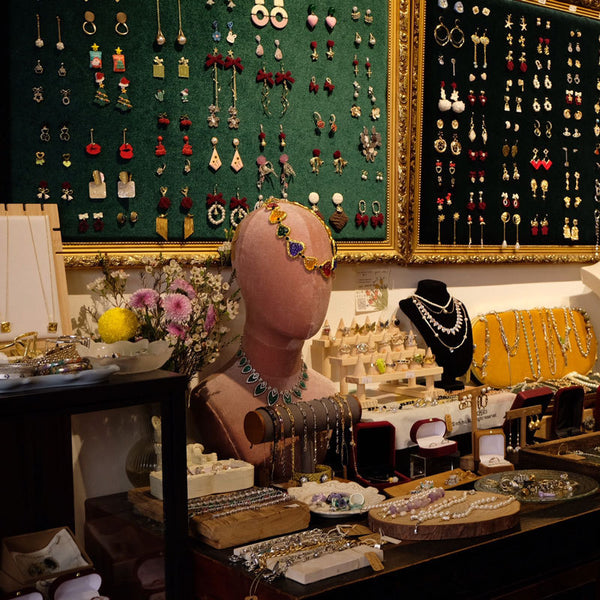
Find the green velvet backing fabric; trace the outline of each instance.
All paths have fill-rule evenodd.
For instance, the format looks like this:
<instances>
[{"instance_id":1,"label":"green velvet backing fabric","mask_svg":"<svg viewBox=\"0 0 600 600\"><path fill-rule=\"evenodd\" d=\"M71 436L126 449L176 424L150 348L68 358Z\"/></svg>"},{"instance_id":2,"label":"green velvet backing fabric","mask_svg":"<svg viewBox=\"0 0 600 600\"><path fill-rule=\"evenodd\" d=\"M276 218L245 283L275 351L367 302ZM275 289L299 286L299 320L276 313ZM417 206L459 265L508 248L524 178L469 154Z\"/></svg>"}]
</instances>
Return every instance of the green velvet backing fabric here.
<instances>
[{"instance_id":1,"label":"green velvet backing fabric","mask_svg":"<svg viewBox=\"0 0 600 600\"><path fill-rule=\"evenodd\" d=\"M161 28L167 40L163 47L156 46L157 20L156 0L92 0L10 1L10 202L35 203L42 182L47 182L49 201L58 203L64 242L161 242L155 228L161 185L172 204L167 213L169 240L182 241L185 210L180 207L183 187L189 187L195 231L189 241L216 241L224 239L226 228L231 228L229 201L239 193L252 209L258 197L256 158L263 153L276 170L263 185L263 196L280 195L281 154L285 151L296 174L289 182L288 198L308 205L308 194L315 190L320 196L319 208L326 220L335 210L331 195L342 192L348 223L334 238L344 241L380 241L386 239L386 224L360 228L354 223L360 200L364 200L369 218L373 215L373 201L378 202L387 220L387 155L388 3L378 0L360 6L361 16L356 22L351 18L352 4L341 0L314 3L319 22L312 32L307 26L308 2L287 0L284 5L290 20L285 28L257 27L250 20L253 1L239 0L230 8L225 0L209 5L203 0L181 0L182 28L188 43L178 47L178 0L160 0ZM239 129L230 129L226 123L231 100L231 70L219 69L221 121L217 128L208 127L208 106L214 101L212 69L205 69L205 59L215 48L225 57L230 48L245 68L237 77ZM295 79L289 94L289 110L282 116L282 84L269 89L271 116L264 114L261 102L262 84L255 80L262 67L274 74L282 67ZM102 54L105 91L111 103L101 107L94 103L97 87L89 54L92 44L97 44ZM374 162L366 162L358 137L364 126L381 134L383 142ZM214 227L207 219L207 196L217 190L227 201L225 223ZM91 200L87 191L94 169L104 173L107 193L105 200ZM117 198L119 172L130 172L137 188L134 199ZM129 112L118 111L119 81L124 76L130 81L127 95L133 106ZM215 173L209 167L213 136L218 137L217 149L223 164ZM184 174L185 158L182 152L184 134L193 146L190 174ZM117 35L115 28L117 11L126 12L128 35ZM96 33L88 36L83 30L85 10L94 12ZM118 155L126 127L126 141L133 146L134 158L125 161ZM112 55L121 47L127 70L123 73L114 72ZM244 166L237 174L231 167L236 136ZM335 173L332 154L338 149L348 164L341 175ZM318 175L312 172L310 158L317 147L324 162ZM165 79L153 78L153 57L163 59ZM85 153L92 128L95 142L103 147L95 157ZM189 60L189 79L178 77L178 61L182 56ZM140 215L137 222L117 223L117 214L129 215L134 210ZM334 8L337 25L329 32L325 21L329 7ZM165 157L154 156L158 135L164 136ZM73 188L73 201L60 199L64 181ZM79 232L79 214L89 213L88 232ZM317 135L313 113L318 111L327 127ZM36 13L40 13L42 48L36 47ZM179 120L186 113L193 122L188 131L180 131ZM57 14L60 18L64 51L57 50ZM103 230L94 231L93 214L103 212ZM164 130L158 126L158 114L166 112L171 122ZM43 102L33 101L33 87L43 86ZM354 119L349 111L354 102L362 107L362 116ZM227 41L228 21L237 37L232 45ZM311 41L317 41L318 61L311 60ZM382 108L378 121L370 118L372 105ZM338 131L329 136L330 115L334 115ZM256 55L258 34L265 51L262 59ZM334 41L332 61L326 57L328 39ZM316 95L308 90L312 76L320 87ZM364 23L365 9L373 10L373 24ZM258 144L261 123L266 137L265 149ZM48 127L50 142L39 139L44 124ZM280 126L287 137L284 151L279 145ZM323 86L328 76L335 88L329 95ZM45 152L45 164L36 165L36 152ZM283 60L275 61L276 39L280 44ZM70 140L60 140L61 126L67 126ZM61 89L69 90L69 105L63 105ZM355 79L361 85L358 99L353 98ZM71 167L62 164L65 152L71 155ZM62 78L57 74L62 62L68 74ZM365 63L371 61L372 76L367 78ZM188 103L182 102L181 91L188 88ZM215 42L211 34L220 30L222 40ZM356 77L352 62L356 54L359 63ZM157 166L166 165L163 176L156 175ZM38 59L45 72L33 72ZM367 94L369 85L373 87L374 105ZM164 90L164 101L157 100L157 90ZM267 11L273 8L273 0L266 0ZM369 32L375 36L374 45L369 45ZM356 31L363 40L355 44Z\"/></svg>"},{"instance_id":2,"label":"green velvet backing fabric","mask_svg":"<svg viewBox=\"0 0 600 600\"><path fill-rule=\"evenodd\" d=\"M419 242L425 244L469 244L468 215L472 218L472 245L481 244L480 216L484 220L483 241L485 246L517 243L517 230L513 218L520 215L519 244L549 245L596 244L595 217L600 216L600 129L595 133L600 103L600 26L597 20L564 11L526 3L506 0L480 3L464 2L464 13L454 11L455 1L449 0L447 8L440 8L436 0L427 0L426 11L425 72L423 94L422 164L419 207ZM461 113L440 111L438 105L442 80L449 98L453 82L467 108ZM451 42L440 46L435 36L440 19L449 31L457 24L453 39L458 46L462 31L465 43L457 49ZM474 45L471 35L482 36L486 31L488 36L487 69L483 68L483 46L477 45L477 68L474 67ZM437 119L442 119L447 150L441 154L433 147L438 135ZM564 218L569 218L569 233L575 219L578 223L579 240L566 239L563 234ZM547 148L550 168L531 166L535 148L541 160ZM567 103L567 90L581 93L581 104ZM487 160L470 160L469 151L487 150ZM454 133L462 147L459 155L453 155L450 148ZM450 161L455 161L455 186L451 186ZM472 115L476 137L472 143L468 138ZM436 161L441 161L442 185L437 182ZM507 69L509 49L513 52L514 70ZM483 143L481 135L484 120L488 136L487 144ZM547 235L542 234L541 222L546 216L548 223ZM467 97L471 90L477 98L472 108ZM510 219L504 230L501 214L507 212ZM481 91L486 93L485 107L478 101ZM548 190L542 199L542 180L548 183ZM522 52L525 57L526 71L520 70ZM438 240L438 217L444 215ZM503 179L503 164L507 167L509 180ZM535 134L536 119L540 125L540 137ZM535 197L532 191L532 179L538 185ZM509 207L503 205L503 193L507 194ZM489 17L483 14L484 5L490 8ZM486 208L479 208L480 193ZM539 112L533 107L536 98L540 105ZM546 98L549 102L550 111L543 108ZM452 129L452 120L458 121L458 129ZM513 35L512 47L508 42L507 34ZM567 171L569 175L569 190L565 187ZM536 73L540 88L533 86ZM513 178L515 164L520 177ZM552 87L544 86L547 75ZM479 181L480 171L485 171L483 181ZM580 174L577 190L575 172ZM509 15L512 28L505 26ZM565 116L565 109L570 109L570 119ZM444 30L440 27L437 32L443 38ZM481 9L474 15L472 5ZM532 223L538 221L537 235ZM570 206L566 207L565 197L570 198ZM475 184L471 180L471 172L475 172ZM579 109L582 118L574 118ZM475 206L469 206L471 195ZM541 53L537 52L541 37ZM517 98L521 99L519 113Z\"/></svg>"}]
</instances>

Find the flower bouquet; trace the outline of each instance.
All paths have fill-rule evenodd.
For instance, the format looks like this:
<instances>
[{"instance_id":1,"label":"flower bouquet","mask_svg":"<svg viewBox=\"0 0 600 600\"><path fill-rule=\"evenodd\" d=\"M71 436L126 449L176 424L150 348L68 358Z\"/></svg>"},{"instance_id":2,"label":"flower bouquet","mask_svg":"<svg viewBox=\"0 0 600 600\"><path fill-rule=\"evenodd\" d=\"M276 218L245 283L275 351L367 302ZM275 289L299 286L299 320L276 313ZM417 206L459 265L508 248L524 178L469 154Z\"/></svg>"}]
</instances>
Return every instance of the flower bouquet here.
<instances>
[{"instance_id":1,"label":"flower bouquet","mask_svg":"<svg viewBox=\"0 0 600 600\"><path fill-rule=\"evenodd\" d=\"M170 370L191 376L216 360L224 346L233 340L227 338L230 331L229 324L236 318L239 309L238 290L231 287L231 279L226 282L221 273L200 265L193 265L186 269L175 260L170 260L159 257L147 257L143 259L143 269L140 275L141 287L129 295L125 292L130 274L120 269L112 269L108 257L101 257L102 275L87 286L94 300L94 306L84 308L97 322L99 336L104 343L110 344L124 340L144 339L150 341L167 340L172 353L165 366Z\"/></svg>"}]
</instances>

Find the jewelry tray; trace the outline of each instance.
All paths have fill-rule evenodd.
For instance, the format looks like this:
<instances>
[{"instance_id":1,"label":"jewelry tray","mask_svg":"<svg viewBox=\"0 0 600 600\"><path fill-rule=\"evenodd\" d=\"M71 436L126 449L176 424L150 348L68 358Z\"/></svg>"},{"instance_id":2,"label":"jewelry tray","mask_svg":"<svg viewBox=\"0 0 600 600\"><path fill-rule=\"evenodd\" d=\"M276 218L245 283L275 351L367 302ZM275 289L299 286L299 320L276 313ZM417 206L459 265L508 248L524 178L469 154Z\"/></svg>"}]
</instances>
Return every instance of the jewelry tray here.
<instances>
[{"instance_id":1,"label":"jewelry tray","mask_svg":"<svg viewBox=\"0 0 600 600\"><path fill-rule=\"evenodd\" d=\"M516 495L519 501L527 503L540 502L558 502L571 500L581 498L593 494L598 490L599 484L593 479L589 477L575 473L564 471L540 469L522 469L515 471L490 474L476 481L474 486L477 491L497 493L507 495L511 493L501 489L499 484L502 480L507 478L512 480L516 477L524 477L535 476L536 480L548 479L558 481L563 473L567 474L569 481L576 483L577 485L571 496L556 497L548 496L540 497L536 495L528 496L521 494Z\"/></svg>"}]
</instances>

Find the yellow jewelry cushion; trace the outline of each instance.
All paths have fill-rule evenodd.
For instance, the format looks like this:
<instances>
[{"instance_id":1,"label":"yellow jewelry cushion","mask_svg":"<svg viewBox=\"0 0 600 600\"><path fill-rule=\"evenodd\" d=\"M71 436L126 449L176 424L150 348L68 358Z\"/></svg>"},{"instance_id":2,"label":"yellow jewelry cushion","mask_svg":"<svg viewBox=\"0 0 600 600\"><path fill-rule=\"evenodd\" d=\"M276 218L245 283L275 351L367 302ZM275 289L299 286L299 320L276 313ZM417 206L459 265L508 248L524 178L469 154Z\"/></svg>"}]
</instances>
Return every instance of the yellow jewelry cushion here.
<instances>
[{"instance_id":1,"label":"yellow jewelry cushion","mask_svg":"<svg viewBox=\"0 0 600 600\"><path fill-rule=\"evenodd\" d=\"M474 352L471 370L475 377L484 384L499 388L517 384L526 380L557 379L573 371L583 374L589 373L595 364L597 352L597 341L592 325L584 310L565 308L539 308L528 310L512 310L486 313L475 318L472 325L473 333Z\"/></svg>"}]
</instances>

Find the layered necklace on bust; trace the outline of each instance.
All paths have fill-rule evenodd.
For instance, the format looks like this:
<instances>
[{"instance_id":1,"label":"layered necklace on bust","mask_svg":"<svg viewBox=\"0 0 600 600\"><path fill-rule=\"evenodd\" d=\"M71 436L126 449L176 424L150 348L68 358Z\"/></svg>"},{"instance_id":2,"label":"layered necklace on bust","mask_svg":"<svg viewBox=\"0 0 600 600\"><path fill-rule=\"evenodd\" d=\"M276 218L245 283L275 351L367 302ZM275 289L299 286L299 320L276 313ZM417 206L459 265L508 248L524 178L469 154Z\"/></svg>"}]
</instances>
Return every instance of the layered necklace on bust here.
<instances>
[{"instance_id":1,"label":"layered necklace on bust","mask_svg":"<svg viewBox=\"0 0 600 600\"><path fill-rule=\"evenodd\" d=\"M293 387L286 389L279 389L271 385L263 379L259 372L254 369L241 345L236 355L236 365L241 371L242 375L247 376L244 383L254 386L253 390L253 394L256 398L266 393L267 405L272 406L277 403L280 399L286 404L291 404L294 398L301 399L303 390L306 390L306 384L308 377L307 366L303 360L300 375L297 382Z\"/></svg>"},{"instance_id":2,"label":"layered necklace on bust","mask_svg":"<svg viewBox=\"0 0 600 600\"><path fill-rule=\"evenodd\" d=\"M441 305L416 294L413 294L411 299L426 324L440 343L444 346L452 353L464 343L467 338L469 329L467 325L467 321L464 306L460 301L451 296L445 305ZM454 324L450 327L445 326L436 319L435 315L450 315L456 313L456 319ZM441 333L454 338L447 342L441 337ZM453 341L462 336L458 342Z\"/></svg>"}]
</instances>

